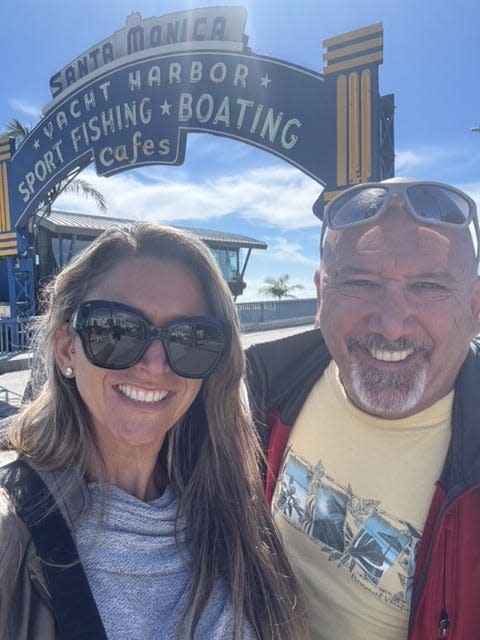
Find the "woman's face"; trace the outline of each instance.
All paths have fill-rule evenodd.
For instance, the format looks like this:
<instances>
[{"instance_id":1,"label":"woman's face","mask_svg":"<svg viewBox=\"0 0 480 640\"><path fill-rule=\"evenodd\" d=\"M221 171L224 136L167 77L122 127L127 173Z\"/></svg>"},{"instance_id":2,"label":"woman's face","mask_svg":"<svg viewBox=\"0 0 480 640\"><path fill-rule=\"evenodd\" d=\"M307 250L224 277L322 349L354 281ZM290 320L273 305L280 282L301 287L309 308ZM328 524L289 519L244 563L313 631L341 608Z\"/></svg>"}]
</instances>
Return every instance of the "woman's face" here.
<instances>
[{"instance_id":1,"label":"woman's face","mask_svg":"<svg viewBox=\"0 0 480 640\"><path fill-rule=\"evenodd\" d=\"M190 407L201 387L202 380L179 377L169 367L162 342L155 339L139 361L128 369L108 370L92 365L85 356L80 339L78 335L69 338L70 344L64 339L57 338L57 360L63 371L69 365L73 370L77 388L90 413L96 441L101 453L111 458L116 452L123 458L135 449L137 455L143 448L150 456L161 449L165 435ZM155 326L163 326L182 317L208 315L208 309L198 279L178 263L149 257L128 258L117 265L90 291L85 300L101 299L123 303L141 311Z\"/></svg>"}]
</instances>

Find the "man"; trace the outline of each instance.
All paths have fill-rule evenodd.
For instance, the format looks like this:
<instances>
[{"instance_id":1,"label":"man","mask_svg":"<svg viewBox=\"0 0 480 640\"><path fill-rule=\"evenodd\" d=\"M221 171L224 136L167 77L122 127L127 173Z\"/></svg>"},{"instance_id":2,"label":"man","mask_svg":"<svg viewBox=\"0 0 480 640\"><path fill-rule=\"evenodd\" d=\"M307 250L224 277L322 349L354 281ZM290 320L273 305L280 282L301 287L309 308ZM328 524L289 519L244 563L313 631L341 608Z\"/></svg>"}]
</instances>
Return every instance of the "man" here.
<instances>
[{"instance_id":1,"label":"man","mask_svg":"<svg viewBox=\"0 0 480 640\"><path fill-rule=\"evenodd\" d=\"M480 637L480 343L472 341L480 330L480 289L478 267L479 228L475 204L467 195L447 185L398 180L355 186L336 197L325 209L320 270L316 274L320 329L248 349L251 404L267 454L266 490L285 543L308 600L311 633L314 640L473 640ZM469 227L475 227L475 243Z\"/></svg>"}]
</instances>

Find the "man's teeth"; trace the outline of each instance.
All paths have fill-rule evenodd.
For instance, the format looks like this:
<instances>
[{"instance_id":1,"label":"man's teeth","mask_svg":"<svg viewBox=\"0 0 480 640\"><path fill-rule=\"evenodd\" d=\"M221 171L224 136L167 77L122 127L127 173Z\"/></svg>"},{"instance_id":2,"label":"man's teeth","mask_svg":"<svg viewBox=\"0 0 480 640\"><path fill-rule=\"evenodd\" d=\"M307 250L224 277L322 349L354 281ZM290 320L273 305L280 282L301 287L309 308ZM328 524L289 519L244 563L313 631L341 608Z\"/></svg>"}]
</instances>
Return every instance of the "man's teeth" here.
<instances>
[{"instance_id":1,"label":"man's teeth","mask_svg":"<svg viewBox=\"0 0 480 640\"><path fill-rule=\"evenodd\" d=\"M375 349L369 350L371 356L376 359L381 361L392 362L396 362L403 361L413 353L414 349L405 349L407 350L395 351Z\"/></svg>"},{"instance_id":2,"label":"man's teeth","mask_svg":"<svg viewBox=\"0 0 480 640\"><path fill-rule=\"evenodd\" d=\"M168 391L164 390L161 391L157 390L153 391L149 391L141 389L137 389L129 386L122 385L118 385L118 390L124 395L130 399L140 402L151 403L158 402L162 400L168 395Z\"/></svg>"}]
</instances>

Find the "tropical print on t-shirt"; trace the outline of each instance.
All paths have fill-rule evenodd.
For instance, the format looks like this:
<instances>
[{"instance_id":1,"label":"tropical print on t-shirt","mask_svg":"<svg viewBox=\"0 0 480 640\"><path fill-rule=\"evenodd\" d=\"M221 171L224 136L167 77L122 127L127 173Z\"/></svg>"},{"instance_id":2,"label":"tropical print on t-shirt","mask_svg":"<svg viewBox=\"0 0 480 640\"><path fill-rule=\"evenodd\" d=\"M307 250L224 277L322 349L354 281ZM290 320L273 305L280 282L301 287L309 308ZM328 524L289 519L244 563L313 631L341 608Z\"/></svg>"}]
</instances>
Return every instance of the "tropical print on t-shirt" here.
<instances>
[{"instance_id":1,"label":"tropical print on t-shirt","mask_svg":"<svg viewBox=\"0 0 480 640\"><path fill-rule=\"evenodd\" d=\"M403 610L408 611L417 550L420 538L419 532L407 522L398 519L382 510L380 501L355 495L353 487L340 485L329 475L320 460L313 466L293 453L290 447L286 453L274 498L274 511L280 511L290 523L316 543L329 562L336 563L339 570L346 572L353 580L381 600Z\"/></svg>"}]
</instances>

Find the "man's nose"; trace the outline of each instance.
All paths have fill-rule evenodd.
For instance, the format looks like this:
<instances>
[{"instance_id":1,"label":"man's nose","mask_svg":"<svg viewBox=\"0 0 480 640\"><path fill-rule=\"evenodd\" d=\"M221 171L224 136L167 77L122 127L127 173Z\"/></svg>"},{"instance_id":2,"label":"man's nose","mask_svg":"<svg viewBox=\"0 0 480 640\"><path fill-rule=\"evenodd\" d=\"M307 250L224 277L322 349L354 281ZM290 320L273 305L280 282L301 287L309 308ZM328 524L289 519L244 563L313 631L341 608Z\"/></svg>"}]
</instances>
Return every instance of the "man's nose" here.
<instances>
[{"instance_id":1,"label":"man's nose","mask_svg":"<svg viewBox=\"0 0 480 640\"><path fill-rule=\"evenodd\" d=\"M405 290L399 285L395 284L386 286L379 297L374 308L371 313L368 320L368 329L374 333L379 333L392 342L403 336L411 330L414 323L413 310L408 300Z\"/></svg>"}]
</instances>

